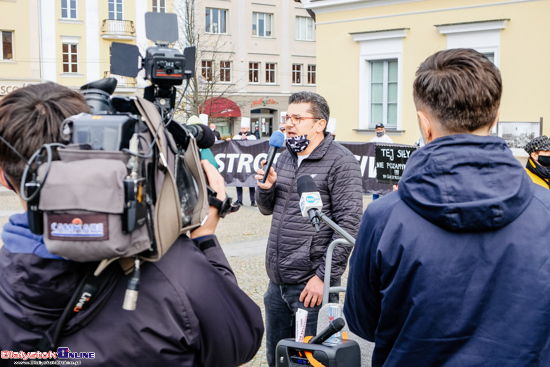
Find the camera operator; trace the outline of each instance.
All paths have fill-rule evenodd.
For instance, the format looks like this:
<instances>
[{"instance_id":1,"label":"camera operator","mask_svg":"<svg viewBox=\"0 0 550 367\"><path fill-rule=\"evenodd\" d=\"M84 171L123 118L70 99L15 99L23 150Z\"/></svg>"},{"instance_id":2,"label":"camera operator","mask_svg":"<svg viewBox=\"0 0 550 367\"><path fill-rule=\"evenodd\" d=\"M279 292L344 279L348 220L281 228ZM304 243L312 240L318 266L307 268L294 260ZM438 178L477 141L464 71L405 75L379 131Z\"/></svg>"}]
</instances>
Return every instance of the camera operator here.
<instances>
[{"instance_id":1,"label":"camera operator","mask_svg":"<svg viewBox=\"0 0 550 367\"><path fill-rule=\"evenodd\" d=\"M259 307L238 287L235 276L221 249L214 232L219 218L216 208L211 207L205 224L192 232L190 237L182 236L158 262L144 262L141 266L141 281L136 311L126 311L121 308L129 276L117 269L111 281L92 304L67 323L56 346L64 347L74 353L93 353L93 359L81 360L83 365L122 366L238 366L250 360L259 349L263 333L263 324ZM85 271L96 267L98 263L79 263L63 259L48 252L41 236L33 234L29 229L27 217L26 213L13 215L1 234L4 245L0 250L0 351L36 351L36 345L53 323L59 319ZM89 107L81 94L51 82L18 89L0 100L0 148L0 183L11 188L21 197L19 190L26 163L13 149L27 160L44 144L61 142L61 124L65 118L83 112L89 112ZM216 190L218 199L225 199L224 181L215 168L206 161L201 161L211 187ZM14 360L5 358L3 353L0 365L10 365Z\"/></svg>"}]
</instances>

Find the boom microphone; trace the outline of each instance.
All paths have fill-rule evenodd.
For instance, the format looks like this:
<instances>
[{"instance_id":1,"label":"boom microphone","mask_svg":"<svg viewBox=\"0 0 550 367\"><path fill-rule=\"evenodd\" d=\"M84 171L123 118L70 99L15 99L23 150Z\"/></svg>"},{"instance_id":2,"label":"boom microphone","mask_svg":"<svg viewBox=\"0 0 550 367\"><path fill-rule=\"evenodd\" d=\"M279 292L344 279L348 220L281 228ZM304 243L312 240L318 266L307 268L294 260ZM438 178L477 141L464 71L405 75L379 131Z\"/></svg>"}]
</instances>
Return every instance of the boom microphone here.
<instances>
[{"instance_id":1,"label":"boom microphone","mask_svg":"<svg viewBox=\"0 0 550 367\"><path fill-rule=\"evenodd\" d=\"M322 209L323 205L321 197L319 193L316 185L312 177L308 175L305 175L298 178L297 183L297 189L300 196L300 207L303 217L309 217L311 222L315 227L317 232L319 232L319 225L320 221L317 215L316 211Z\"/></svg>"},{"instance_id":2,"label":"boom microphone","mask_svg":"<svg viewBox=\"0 0 550 367\"><path fill-rule=\"evenodd\" d=\"M341 318L337 318L329 324L327 328L326 328L319 334L311 339L310 339L309 343L312 344L321 344L325 341L330 337L343 329L345 325L345 321Z\"/></svg>"},{"instance_id":3,"label":"boom microphone","mask_svg":"<svg viewBox=\"0 0 550 367\"><path fill-rule=\"evenodd\" d=\"M187 125L182 125L174 121L172 121L168 126L168 130L172 135L177 143L182 146L186 149L188 144L188 134L193 135L196 140L198 148L204 149L209 148L213 145L215 141L215 137L212 131L206 126L201 124Z\"/></svg>"},{"instance_id":4,"label":"boom microphone","mask_svg":"<svg viewBox=\"0 0 550 367\"><path fill-rule=\"evenodd\" d=\"M274 160L277 149L281 148L284 142L285 137L283 133L279 131L275 131L271 136L269 142L270 147L268 153L266 160L266 164L264 165L264 169L265 173L262 179L260 179L260 183L265 183L271 167Z\"/></svg>"}]
</instances>

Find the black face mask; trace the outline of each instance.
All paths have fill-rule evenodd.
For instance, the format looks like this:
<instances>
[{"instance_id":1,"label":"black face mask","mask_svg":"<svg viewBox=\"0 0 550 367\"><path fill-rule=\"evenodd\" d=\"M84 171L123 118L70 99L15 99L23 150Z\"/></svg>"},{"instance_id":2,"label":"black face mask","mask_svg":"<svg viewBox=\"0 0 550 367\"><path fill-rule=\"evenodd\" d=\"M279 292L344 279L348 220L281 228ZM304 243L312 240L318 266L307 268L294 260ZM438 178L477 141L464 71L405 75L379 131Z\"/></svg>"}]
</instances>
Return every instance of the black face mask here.
<instances>
[{"instance_id":1,"label":"black face mask","mask_svg":"<svg viewBox=\"0 0 550 367\"><path fill-rule=\"evenodd\" d=\"M541 166L545 167L549 167L550 165L550 156L545 156L539 155L538 158L538 162Z\"/></svg>"}]
</instances>

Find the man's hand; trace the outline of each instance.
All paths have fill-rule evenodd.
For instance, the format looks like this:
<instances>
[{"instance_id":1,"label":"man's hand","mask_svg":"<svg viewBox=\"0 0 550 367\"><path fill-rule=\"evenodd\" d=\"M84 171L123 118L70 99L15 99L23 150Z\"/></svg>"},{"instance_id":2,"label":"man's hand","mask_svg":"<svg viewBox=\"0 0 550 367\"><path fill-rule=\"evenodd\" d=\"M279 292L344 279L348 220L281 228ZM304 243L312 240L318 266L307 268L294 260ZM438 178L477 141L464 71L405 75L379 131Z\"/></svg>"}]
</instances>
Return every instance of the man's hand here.
<instances>
[{"instance_id":1,"label":"man's hand","mask_svg":"<svg viewBox=\"0 0 550 367\"><path fill-rule=\"evenodd\" d=\"M261 168L257 169L257 173L254 177L257 181L258 188L259 187L263 189L270 189L275 183L277 179L277 174L273 168L272 166L270 169L269 174L266 179L264 184L259 181L263 178L265 171L262 169L267 162L265 159L261 161Z\"/></svg>"},{"instance_id":2,"label":"man's hand","mask_svg":"<svg viewBox=\"0 0 550 367\"><path fill-rule=\"evenodd\" d=\"M300 302L304 302L304 307L313 307L321 305L323 297L323 291L324 283L316 274L307 282L306 286L300 295L299 300Z\"/></svg>"},{"instance_id":3,"label":"man's hand","mask_svg":"<svg viewBox=\"0 0 550 367\"><path fill-rule=\"evenodd\" d=\"M225 185L224 178L214 166L206 160L201 160L201 163L207 178L210 187L216 191L218 199L223 201L226 197L225 190ZM219 220L218 211L217 209L211 206L209 212L207 219L204 224L190 233L190 238L197 238L202 236L214 234L217 225Z\"/></svg>"}]
</instances>

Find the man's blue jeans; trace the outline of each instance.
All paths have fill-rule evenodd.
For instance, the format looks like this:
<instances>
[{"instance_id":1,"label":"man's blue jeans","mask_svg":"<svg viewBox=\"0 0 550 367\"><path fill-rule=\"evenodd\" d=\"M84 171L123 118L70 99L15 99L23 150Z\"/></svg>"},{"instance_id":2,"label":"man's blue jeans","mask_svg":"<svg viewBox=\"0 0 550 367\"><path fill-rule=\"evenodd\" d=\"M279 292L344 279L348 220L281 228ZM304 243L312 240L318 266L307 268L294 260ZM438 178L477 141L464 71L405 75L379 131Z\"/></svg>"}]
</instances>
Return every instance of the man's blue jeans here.
<instances>
[{"instance_id":1,"label":"man's blue jeans","mask_svg":"<svg viewBox=\"0 0 550 367\"><path fill-rule=\"evenodd\" d=\"M322 306L308 307L306 308L303 303L299 301L300 294L306 286L307 282L297 284L281 285L277 285L270 281L266 292L264 296L265 314L266 348L266 355L269 367L275 367L275 351L277 343L282 339L295 337L295 313L300 308L308 311L308 313L305 336L316 335L318 312ZM339 303L339 295L333 292L329 297L329 302ZM338 280L334 285L340 285L340 280Z\"/></svg>"}]
</instances>

